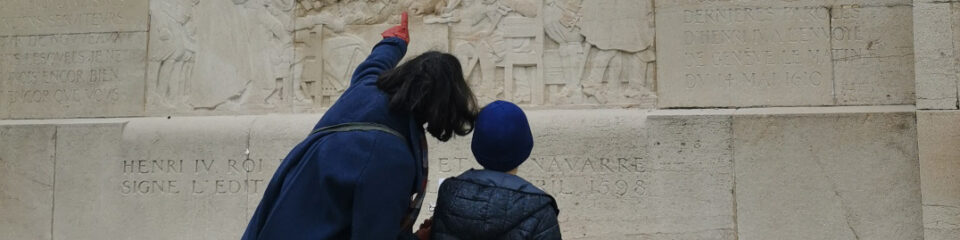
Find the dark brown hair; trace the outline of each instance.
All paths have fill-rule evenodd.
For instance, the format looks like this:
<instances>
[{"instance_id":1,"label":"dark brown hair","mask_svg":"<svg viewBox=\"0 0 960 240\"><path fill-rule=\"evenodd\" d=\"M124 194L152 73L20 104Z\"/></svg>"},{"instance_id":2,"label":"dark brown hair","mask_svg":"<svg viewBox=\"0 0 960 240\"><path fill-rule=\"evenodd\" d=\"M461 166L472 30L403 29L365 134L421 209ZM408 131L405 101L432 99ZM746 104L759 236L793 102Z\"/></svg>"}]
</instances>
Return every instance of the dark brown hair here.
<instances>
[{"instance_id":1,"label":"dark brown hair","mask_svg":"<svg viewBox=\"0 0 960 240\"><path fill-rule=\"evenodd\" d=\"M427 124L426 131L441 141L448 141L454 134L462 136L470 133L473 129L477 111L477 106L475 98L464 78L459 60L450 54L431 51L422 54L397 67L382 74L377 81L377 87L389 95L389 106L392 111L409 111L420 124Z\"/></svg>"}]
</instances>

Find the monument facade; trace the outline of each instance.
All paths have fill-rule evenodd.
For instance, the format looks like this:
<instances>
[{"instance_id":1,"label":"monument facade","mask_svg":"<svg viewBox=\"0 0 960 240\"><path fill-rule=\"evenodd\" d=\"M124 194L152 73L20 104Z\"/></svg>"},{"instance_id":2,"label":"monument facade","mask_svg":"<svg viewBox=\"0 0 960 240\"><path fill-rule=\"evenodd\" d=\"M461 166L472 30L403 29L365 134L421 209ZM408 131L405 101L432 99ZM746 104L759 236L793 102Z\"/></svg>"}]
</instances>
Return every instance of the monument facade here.
<instances>
[{"instance_id":1,"label":"monument facade","mask_svg":"<svg viewBox=\"0 0 960 240\"><path fill-rule=\"evenodd\" d=\"M0 11L0 217L0 239L239 239L279 163L348 87L351 74L403 11L410 12L411 41L406 59L431 50L454 54L481 105L498 99L515 102L527 111L536 144L530 157L520 168L518 174L557 198L562 235L567 239L955 239L960 233L960 190L956 183L960 161L960 113L957 48L960 5L949 1L917 0L668 0L243 0L221 1L179 0L11 0ZM430 139L428 192L419 221L430 217L440 181L480 166L474 161L468 135L443 143Z\"/></svg>"}]
</instances>

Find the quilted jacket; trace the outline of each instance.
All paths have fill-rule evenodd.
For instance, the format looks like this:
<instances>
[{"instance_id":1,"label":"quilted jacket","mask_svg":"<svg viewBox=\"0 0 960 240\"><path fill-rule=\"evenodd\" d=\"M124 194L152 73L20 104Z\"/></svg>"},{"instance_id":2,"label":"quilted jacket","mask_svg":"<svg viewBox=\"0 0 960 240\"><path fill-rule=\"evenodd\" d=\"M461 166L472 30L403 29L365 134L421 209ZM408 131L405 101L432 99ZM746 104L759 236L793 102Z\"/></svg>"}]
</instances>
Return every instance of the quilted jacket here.
<instances>
[{"instance_id":1,"label":"quilted jacket","mask_svg":"<svg viewBox=\"0 0 960 240\"><path fill-rule=\"evenodd\" d=\"M555 199L525 180L517 176L501 172L486 170L469 170L458 177L447 179L441 185L433 218L431 240L461 240L482 239L486 240L505 239L513 240L530 239L547 240L562 239L557 219L559 212Z\"/></svg>"}]
</instances>

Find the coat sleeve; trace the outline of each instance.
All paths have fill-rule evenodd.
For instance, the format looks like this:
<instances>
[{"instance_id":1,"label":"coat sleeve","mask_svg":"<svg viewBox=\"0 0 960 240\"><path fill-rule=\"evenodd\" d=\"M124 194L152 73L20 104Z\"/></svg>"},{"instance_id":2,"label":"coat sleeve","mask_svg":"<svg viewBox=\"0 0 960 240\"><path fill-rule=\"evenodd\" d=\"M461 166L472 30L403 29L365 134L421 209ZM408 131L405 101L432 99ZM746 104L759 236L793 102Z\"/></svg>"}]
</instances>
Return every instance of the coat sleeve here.
<instances>
[{"instance_id":1,"label":"coat sleeve","mask_svg":"<svg viewBox=\"0 0 960 240\"><path fill-rule=\"evenodd\" d=\"M552 207L548 207L540 210L538 214L540 220L535 232L533 239L538 240L558 240L562 239L556 211Z\"/></svg>"},{"instance_id":2,"label":"coat sleeve","mask_svg":"<svg viewBox=\"0 0 960 240\"><path fill-rule=\"evenodd\" d=\"M351 234L351 239L396 239L400 236L409 236L411 229L401 229L403 220L408 213L416 171L413 161L408 158L398 158L394 156L379 159L375 157L369 160L356 183L354 194Z\"/></svg>"},{"instance_id":3,"label":"coat sleeve","mask_svg":"<svg viewBox=\"0 0 960 240\"><path fill-rule=\"evenodd\" d=\"M407 45L402 39L395 37L390 37L383 40L376 45L369 56L357 67L352 76L351 82L351 86L364 79L374 79L382 73L396 66L406 53Z\"/></svg>"}]
</instances>

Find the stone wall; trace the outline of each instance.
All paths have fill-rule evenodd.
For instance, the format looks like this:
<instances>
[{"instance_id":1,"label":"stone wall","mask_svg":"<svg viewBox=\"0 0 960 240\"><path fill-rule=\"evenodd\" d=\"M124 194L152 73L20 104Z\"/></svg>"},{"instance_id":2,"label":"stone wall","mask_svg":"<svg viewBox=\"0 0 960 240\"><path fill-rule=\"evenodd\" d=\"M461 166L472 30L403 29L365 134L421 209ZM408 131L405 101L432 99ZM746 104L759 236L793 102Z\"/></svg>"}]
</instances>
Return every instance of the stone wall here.
<instances>
[{"instance_id":1,"label":"stone wall","mask_svg":"<svg viewBox=\"0 0 960 240\"><path fill-rule=\"evenodd\" d=\"M398 23L400 11L411 11L411 43L407 58L429 50L450 52L460 59L465 75L482 104L498 99L514 101L526 109L536 141L531 157L518 174L555 196L559 203L561 228L566 239L956 239L960 230L960 111L958 100L960 6L957 2L924 0L386 0L244 0L222 1L180 0L12 0L0 8L0 217L0 239L238 239L279 162L301 140L348 85L349 76L380 38L379 32ZM478 166L469 150L469 135L444 143L430 141L430 180L421 220L430 215L439 181Z\"/></svg>"}]
</instances>

